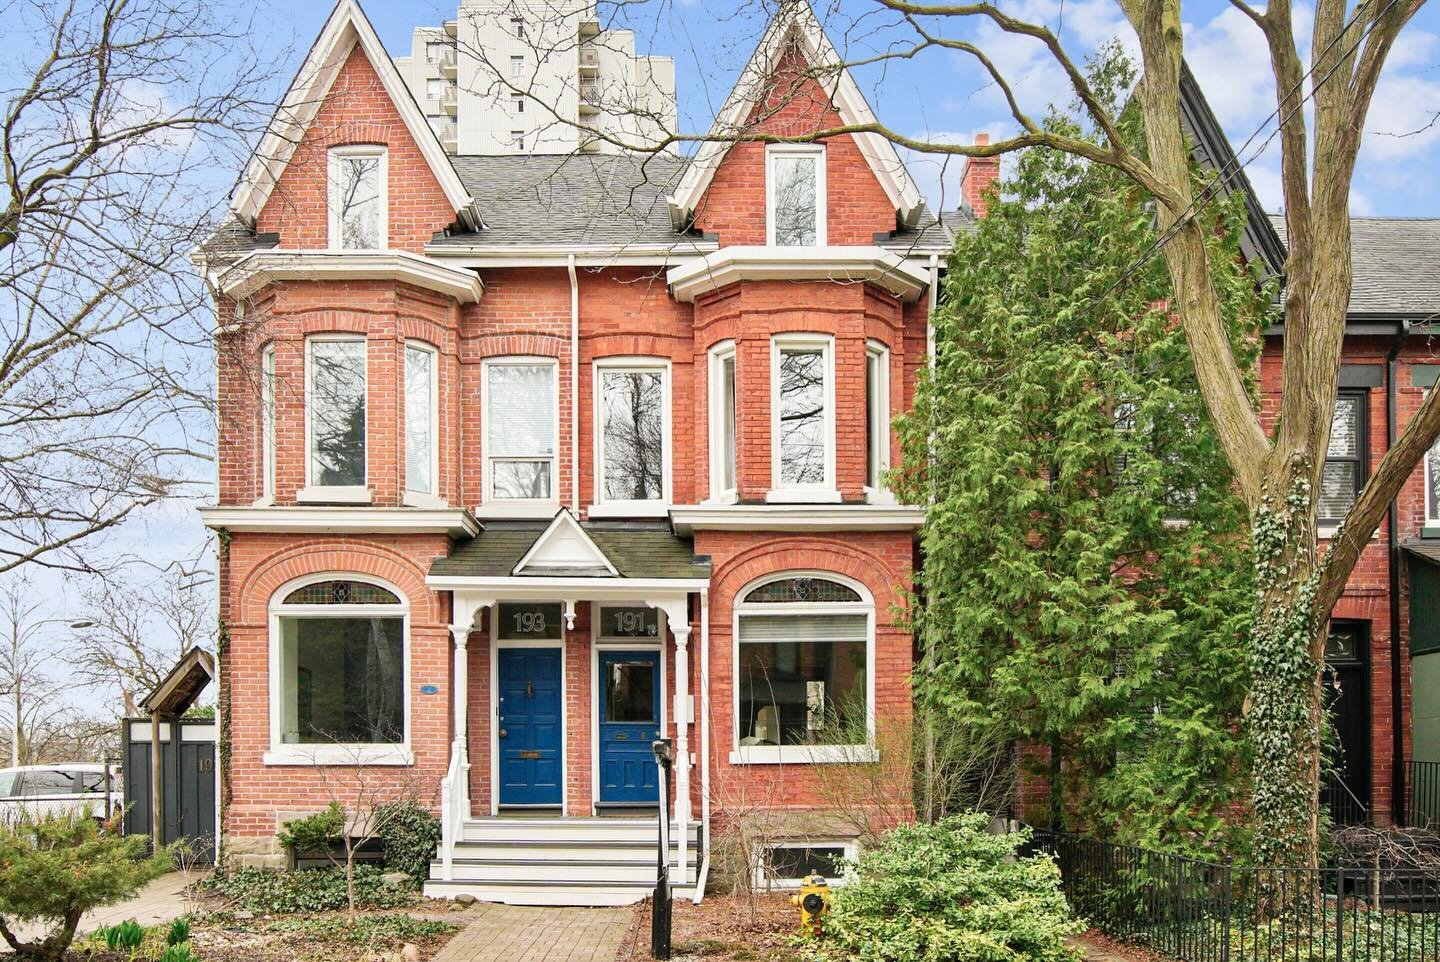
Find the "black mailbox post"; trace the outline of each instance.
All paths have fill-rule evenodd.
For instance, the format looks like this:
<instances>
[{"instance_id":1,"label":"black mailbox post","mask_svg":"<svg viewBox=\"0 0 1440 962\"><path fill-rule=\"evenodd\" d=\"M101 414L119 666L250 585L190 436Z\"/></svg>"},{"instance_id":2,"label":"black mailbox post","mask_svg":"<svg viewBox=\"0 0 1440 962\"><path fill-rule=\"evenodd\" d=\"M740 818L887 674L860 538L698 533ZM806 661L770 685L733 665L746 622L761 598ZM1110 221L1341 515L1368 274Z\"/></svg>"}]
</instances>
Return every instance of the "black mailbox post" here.
<instances>
[{"instance_id":1,"label":"black mailbox post","mask_svg":"<svg viewBox=\"0 0 1440 962\"><path fill-rule=\"evenodd\" d=\"M657 878L652 905L652 957L658 960L667 960L671 957L672 905L669 878L669 820L668 804L673 756L671 739L659 739L651 743L659 771L659 784Z\"/></svg>"}]
</instances>

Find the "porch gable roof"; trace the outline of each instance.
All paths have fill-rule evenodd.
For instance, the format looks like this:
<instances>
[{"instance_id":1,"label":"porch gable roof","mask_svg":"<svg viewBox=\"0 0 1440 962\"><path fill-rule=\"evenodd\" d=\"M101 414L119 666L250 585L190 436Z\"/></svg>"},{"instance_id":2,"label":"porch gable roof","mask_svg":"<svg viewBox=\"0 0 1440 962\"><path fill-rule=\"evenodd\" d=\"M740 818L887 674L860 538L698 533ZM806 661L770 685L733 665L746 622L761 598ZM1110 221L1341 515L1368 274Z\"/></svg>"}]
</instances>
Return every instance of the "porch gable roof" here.
<instances>
[{"instance_id":1,"label":"porch gable roof","mask_svg":"<svg viewBox=\"0 0 1440 962\"><path fill-rule=\"evenodd\" d=\"M579 528L615 568L615 576L628 579L708 579L711 572L709 557L694 555L693 540L674 535L666 522L588 521L578 523ZM448 556L436 559L429 572L431 578L498 578L555 577L559 572L530 566L517 570L520 563L553 524L545 521L490 521L478 536L455 543ZM595 572L600 577L610 576L608 572Z\"/></svg>"}]
</instances>

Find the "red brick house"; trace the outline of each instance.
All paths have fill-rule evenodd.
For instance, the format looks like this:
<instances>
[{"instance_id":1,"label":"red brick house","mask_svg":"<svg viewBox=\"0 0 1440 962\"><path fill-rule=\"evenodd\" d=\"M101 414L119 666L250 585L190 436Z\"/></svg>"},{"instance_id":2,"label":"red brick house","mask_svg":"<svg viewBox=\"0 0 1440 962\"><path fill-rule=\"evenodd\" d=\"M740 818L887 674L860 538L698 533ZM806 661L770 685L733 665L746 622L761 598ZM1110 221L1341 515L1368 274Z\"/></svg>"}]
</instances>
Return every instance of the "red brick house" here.
<instances>
[{"instance_id":1,"label":"red brick house","mask_svg":"<svg viewBox=\"0 0 1440 962\"><path fill-rule=\"evenodd\" d=\"M872 753L875 724L909 719L912 637L900 623L922 511L895 503L879 479L896 452L889 422L910 400L950 229L932 218L894 149L868 134L811 145L710 145L689 163L664 155L447 155L355 1L340 0L234 193L231 221L204 252L219 314L220 467L218 504L202 513L221 538L222 841L235 865L281 864L273 836L282 819L323 807L337 785L428 785L445 833L427 890L517 902L603 904L637 900L653 882L653 814L659 798L651 740L674 741L674 869L681 893L700 897L715 831L758 810L780 817L769 855L787 876L854 844L815 822L817 768ZM800 81L797 66L838 60L803 2L773 23L715 125L793 132L871 116L851 77ZM993 177L994 164L973 164L970 183Z\"/></svg>"}]
</instances>

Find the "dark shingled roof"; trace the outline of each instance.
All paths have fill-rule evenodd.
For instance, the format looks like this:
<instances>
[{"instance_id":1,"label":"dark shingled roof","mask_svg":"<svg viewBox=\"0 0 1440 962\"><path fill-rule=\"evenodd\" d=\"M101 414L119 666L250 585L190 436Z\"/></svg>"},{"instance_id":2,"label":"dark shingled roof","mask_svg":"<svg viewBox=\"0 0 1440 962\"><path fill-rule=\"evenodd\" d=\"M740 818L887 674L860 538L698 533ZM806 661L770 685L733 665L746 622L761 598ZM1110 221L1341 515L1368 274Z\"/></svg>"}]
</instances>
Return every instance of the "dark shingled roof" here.
<instances>
[{"instance_id":1,"label":"dark shingled roof","mask_svg":"<svg viewBox=\"0 0 1440 962\"><path fill-rule=\"evenodd\" d=\"M1349 315L1409 315L1416 319L1440 313L1440 218L1351 217L1353 283ZM1270 219L1283 239L1285 230L1284 215L1270 215Z\"/></svg>"},{"instance_id":2,"label":"dark shingled roof","mask_svg":"<svg viewBox=\"0 0 1440 962\"><path fill-rule=\"evenodd\" d=\"M206 257L222 262L228 259L232 259L255 250L273 248L279 244L279 233L270 233L258 234L233 217L228 217L200 246Z\"/></svg>"},{"instance_id":3,"label":"dark shingled roof","mask_svg":"<svg viewBox=\"0 0 1440 962\"><path fill-rule=\"evenodd\" d=\"M694 556L692 540L676 536L665 522L594 521L581 523L581 527L624 578L709 578L711 570L709 558ZM478 536L455 544L449 555L434 562L429 574L444 577L509 577L520 560L548 526L548 522L497 521L488 523Z\"/></svg>"}]
</instances>

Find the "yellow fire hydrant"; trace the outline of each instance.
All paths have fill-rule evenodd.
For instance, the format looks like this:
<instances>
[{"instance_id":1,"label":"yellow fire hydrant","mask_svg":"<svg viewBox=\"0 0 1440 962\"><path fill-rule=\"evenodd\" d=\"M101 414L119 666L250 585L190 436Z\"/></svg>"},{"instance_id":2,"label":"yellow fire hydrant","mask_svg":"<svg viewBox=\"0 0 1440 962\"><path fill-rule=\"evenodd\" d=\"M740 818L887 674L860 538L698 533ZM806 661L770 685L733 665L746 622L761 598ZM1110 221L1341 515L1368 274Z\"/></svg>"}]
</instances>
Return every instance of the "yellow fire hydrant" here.
<instances>
[{"instance_id":1,"label":"yellow fire hydrant","mask_svg":"<svg viewBox=\"0 0 1440 962\"><path fill-rule=\"evenodd\" d=\"M822 925L822 917L829 907L831 899L831 893L825 878L819 875L809 875L804 878L797 893L791 897L791 903L800 909L802 932L816 936L821 935Z\"/></svg>"}]
</instances>

